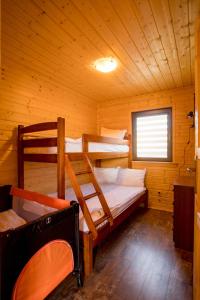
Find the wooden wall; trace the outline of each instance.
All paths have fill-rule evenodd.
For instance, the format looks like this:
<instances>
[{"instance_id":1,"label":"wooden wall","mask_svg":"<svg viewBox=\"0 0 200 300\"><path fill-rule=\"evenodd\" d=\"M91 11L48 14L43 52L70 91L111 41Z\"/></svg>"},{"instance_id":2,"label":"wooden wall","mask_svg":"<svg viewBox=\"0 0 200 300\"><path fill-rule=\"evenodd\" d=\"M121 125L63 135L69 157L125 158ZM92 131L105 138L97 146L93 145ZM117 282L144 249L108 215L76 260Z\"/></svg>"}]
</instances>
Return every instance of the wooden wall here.
<instances>
[{"instance_id":1,"label":"wooden wall","mask_svg":"<svg viewBox=\"0 0 200 300\"><path fill-rule=\"evenodd\" d=\"M131 132L131 112L166 107L172 107L173 111L173 163L145 162L132 162L132 167L137 168L147 168L147 176L146 183L149 193L150 207L163 210L172 211L173 187L173 181L177 175L187 175L186 168L189 167L194 167L194 128L190 128L190 142L188 145L189 137L189 128L192 123L186 116L188 112L194 110L194 91L193 87L186 87L186 88L171 90L129 98L112 100L100 103L98 107L98 124L99 130L101 126L112 128L128 128L128 131ZM116 164L120 163L118 160ZM107 165L109 163L103 163Z\"/></svg>"},{"instance_id":2,"label":"wooden wall","mask_svg":"<svg viewBox=\"0 0 200 300\"><path fill-rule=\"evenodd\" d=\"M195 207L194 238L194 263L193 286L193 290L194 300L200 299L200 127L200 115L199 111L200 107L200 18L196 25L196 42L195 65L195 92L196 96L195 107L195 113L196 117L195 124L195 141L196 163L196 186L195 203Z\"/></svg>"},{"instance_id":3,"label":"wooden wall","mask_svg":"<svg viewBox=\"0 0 200 300\"><path fill-rule=\"evenodd\" d=\"M62 35L63 41L59 39L60 30L50 32L55 29L54 22L49 20L46 15L41 25L40 22L44 11L31 1L6 1L2 1L2 9L1 14L2 20L1 59L2 57L0 91L0 184L16 184L17 180L17 174L16 129L18 124L22 124L26 125L39 122L54 121L59 116L64 117L66 121L66 135L72 137L80 137L83 132L88 133L96 133L96 100L85 94L83 90L72 75L66 68L66 61L64 61L68 51L74 52L65 39L67 35ZM26 163L25 182L25 187L43 192L56 191L55 182L56 171L55 166L44 164L30 164ZM65 55L61 56L63 43L67 45ZM72 59L68 63L75 69ZM55 19L57 22L57 15L55 14Z\"/></svg>"},{"instance_id":4,"label":"wooden wall","mask_svg":"<svg viewBox=\"0 0 200 300\"><path fill-rule=\"evenodd\" d=\"M55 83L54 78L49 76L48 73L41 75L40 71L33 68L26 58L21 59L13 52L2 58L2 75L0 85L0 184L16 184L17 180L17 168L16 129L18 124L22 124L26 125L39 122L50 121L54 121L59 116L66 118L66 135L72 137L80 137L83 132L96 133L96 105L92 100L65 87L64 85ZM26 183L25 187L43 192L52 192L56 190L55 182L56 174L55 166L47 164L36 164L26 163ZM3 48L3 54L5 54L6 48Z\"/></svg>"}]
</instances>

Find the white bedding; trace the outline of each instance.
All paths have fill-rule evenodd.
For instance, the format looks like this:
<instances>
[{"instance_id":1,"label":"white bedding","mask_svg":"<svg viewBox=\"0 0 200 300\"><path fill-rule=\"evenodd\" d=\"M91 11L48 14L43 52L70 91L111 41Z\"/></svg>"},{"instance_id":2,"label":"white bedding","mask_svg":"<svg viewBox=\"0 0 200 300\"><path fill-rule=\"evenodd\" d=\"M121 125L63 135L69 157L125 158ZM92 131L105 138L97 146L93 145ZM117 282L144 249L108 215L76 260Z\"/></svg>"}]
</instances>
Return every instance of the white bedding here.
<instances>
[{"instance_id":1,"label":"white bedding","mask_svg":"<svg viewBox=\"0 0 200 300\"><path fill-rule=\"evenodd\" d=\"M25 224L26 224L26 221L18 215L16 213L13 209L11 209L1 212L0 213L0 232L2 232L7 231L7 230L16 228Z\"/></svg>"},{"instance_id":2,"label":"white bedding","mask_svg":"<svg viewBox=\"0 0 200 300\"><path fill-rule=\"evenodd\" d=\"M113 184L109 184L101 183L100 185L112 214L113 218L115 218L123 211L127 208L139 198L144 193L146 189L143 187L139 187L125 186ZM8 229L17 227L26 223L24 219L28 219L26 214L31 212L32 215L30 221L31 220L48 213L56 210L57 209L48 208L43 205L34 202L26 201L22 201L23 203L16 199L19 207L14 207L15 211L11 210L4 212L0 213L0 231L4 231ZM103 212L102 207L99 201L98 197L94 197L86 201L94 221L98 219L103 216ZM92 193L95 191L91 183L80 185L83 195L87 195ZM80 208L79 221L79 226L81 231L88 232L88 227L82 213ZM71 200L75 200L77 201L75 193L72 188L67 188L65 195L66 199ZM56 194L52 194L49 196L56 196ZM23 216L22 211L24 211L24 215Z\"/></svg>"},{"instance_id":3,"label":"white bedding","mask_svg":"<svg viewBox=\"0 0 200 300\"><path fill-rule=\"evenodd\" d=\"M113 218L116 218L121 212L127 208L139 198L144 193L146 189L142 187L121 186L114 184L101 184L101 188L103 192L107 202L112 214ZM100 218L103 214L102 208L97 196L92 198L87 200L87 204L90 211L92 215L94 221ZM79 226L81 231L87 232L89 231L85 220L83 217L82 211L80 209L79 220ZM81 189L84 195L86 195L94 192L94 187L90 184L81 185ZM66 190L65 198L71 200L77 200L73 189L70 188Z\"/></svg>"},{"instance_id":4,"label":"white bedding","mask_svg":"<svg viewBox=\"0 0 200 300\"><path fill-rule=\"evenodd\" d=\"M104 143L99 143L91 142L88 144L88 148L89 152L128 152L129 150L129 146L127 145L112 144ZM66 137L65 140L65 152L82 152L82 138L76 139L74 139ZM52 147L48 149L49 153L55 153L57 152L57 148L56 147Z\"/></svg>"}]
</instances>

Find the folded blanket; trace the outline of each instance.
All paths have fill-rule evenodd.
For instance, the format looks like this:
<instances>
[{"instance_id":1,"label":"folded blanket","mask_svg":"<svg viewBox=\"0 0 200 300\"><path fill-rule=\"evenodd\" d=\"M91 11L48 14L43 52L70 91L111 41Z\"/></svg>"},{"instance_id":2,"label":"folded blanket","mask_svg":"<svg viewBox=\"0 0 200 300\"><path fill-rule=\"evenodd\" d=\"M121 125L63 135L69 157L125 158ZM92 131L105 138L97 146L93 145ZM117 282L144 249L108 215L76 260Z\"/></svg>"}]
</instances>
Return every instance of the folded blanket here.
<instances>
[{"instance_id":1,"label":"folded blanket","mask_svg":"<svg viewBox=\"0 0 200 300\"><path fill-rule=\"evenodd\" d=\"M11 209L3 212L0 212L0 232L1 232L18 227L22 225L26 224L26 221L22 218L18 216L14 210Z\"/></svg>"}]
</instances>

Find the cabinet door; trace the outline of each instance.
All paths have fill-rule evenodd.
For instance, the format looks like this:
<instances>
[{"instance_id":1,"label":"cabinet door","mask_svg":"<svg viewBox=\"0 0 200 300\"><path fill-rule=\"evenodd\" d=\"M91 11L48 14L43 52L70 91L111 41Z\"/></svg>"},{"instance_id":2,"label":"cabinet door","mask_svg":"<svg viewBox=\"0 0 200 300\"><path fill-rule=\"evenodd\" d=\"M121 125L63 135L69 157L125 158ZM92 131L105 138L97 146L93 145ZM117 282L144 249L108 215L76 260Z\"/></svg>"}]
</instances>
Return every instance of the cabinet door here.
<instances>
[{"instance_id":1,"label":"cabinet door","mask_svg":"<svg viewBox=\"0 0 200 300\"><path fill-rule=\"evenodd\" d=\"M193 281L194 295L194 299L200 299L200 260L200 256L199 252L200 246L200 212L198 212L197 207L196 205L195 214L195 230L194 249L194 263L193 268L194 272Z\"/></svg>"},{"instance_id":2,"label":"cabinet door","mask_svg":"<svg viewBox=\"0 0 200 300\"><path fill-rule=\"evenodd\" d=\"M174 191L174 238L175 246L179 248L191 251L193 250L193 239L194 209L194 190L192 187L180 186L175 186Z\"/></svg>"},{"instance_id":3,"label":"cabinet door","mask_svg":"<svg viewBox=\"0 0 200 300\"><path fill-rule=\"evenodd\" d=\"M181 248L181 237L182 227L182 223L181 210L182 212L181 205L181 197L180 188L176 186L174 188L174 208L173 225L173 237L175 245L175 247Z\"/></svg>"}]
</instances>

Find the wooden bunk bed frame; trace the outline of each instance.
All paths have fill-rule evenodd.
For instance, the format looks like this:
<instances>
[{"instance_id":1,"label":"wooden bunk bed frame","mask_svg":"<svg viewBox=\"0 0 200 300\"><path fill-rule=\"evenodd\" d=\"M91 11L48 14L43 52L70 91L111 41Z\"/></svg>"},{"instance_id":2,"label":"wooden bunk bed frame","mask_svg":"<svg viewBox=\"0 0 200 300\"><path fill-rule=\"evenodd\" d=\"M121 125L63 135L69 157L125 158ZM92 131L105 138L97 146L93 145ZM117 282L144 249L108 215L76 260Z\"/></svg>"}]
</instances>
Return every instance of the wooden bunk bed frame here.
<instances>
[{"instance_id":1,"label":"wooden bunk bed frame","mask_svg":"<svg viewBox=\"0 0 200 300\"><path fill-rule=\"evenodd\" d=\"M95 162L96 166L100 166L101 160L121 158L128 158L129 167L131 162L131 137L129 134L128 138L122 140L120 139L83 134L82 139L83 152L73 153L65 152L65 118L58 117L57 122L45 122L27 126L19 125L18 128L18 187L24 188L24 162L26 161L30 162L55 163L57 164L57 188L58 198L65 199L65 173L68 172L71 182L84 214L85 219L90 230L89 232L80 232L83 243L84 269L85 275L89 275L92 271L93 267L93 248L95 247L101 242L120 224L142 203L143 203L146 209L148 206L148 193L147 191L132 204L113 220L105 199L101 190L94 176L90 160ZM85 200L89 199L89 197L85 197L81 194L76 179L77 175L89 174L96 193L89 195L90 196L98 196L103 208L105 218L101 217L101 222L96 221L96 223L93 221L85 203ZM89 142L94 142L125 145L129 145L129 152L88 152L88 148ZM26 148L41 148L43 147L57 147L57 154L24 153ZM72 161L79 161L82 160L86 160L87 170L76 173L73 170L70 163ZM50 131L52 130L56 130L56 137L36 137L27 139L25 138L26 134L32 135L34 133L44 131ZM97 228L102 222L103 224L98 231Z\"/></svg>"}]
</instances>

